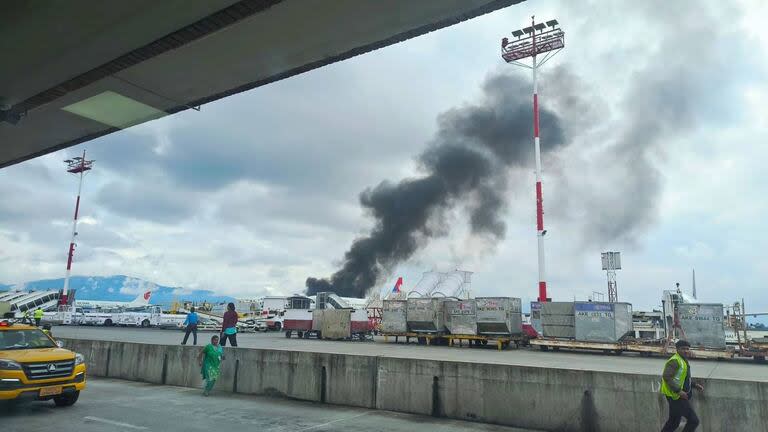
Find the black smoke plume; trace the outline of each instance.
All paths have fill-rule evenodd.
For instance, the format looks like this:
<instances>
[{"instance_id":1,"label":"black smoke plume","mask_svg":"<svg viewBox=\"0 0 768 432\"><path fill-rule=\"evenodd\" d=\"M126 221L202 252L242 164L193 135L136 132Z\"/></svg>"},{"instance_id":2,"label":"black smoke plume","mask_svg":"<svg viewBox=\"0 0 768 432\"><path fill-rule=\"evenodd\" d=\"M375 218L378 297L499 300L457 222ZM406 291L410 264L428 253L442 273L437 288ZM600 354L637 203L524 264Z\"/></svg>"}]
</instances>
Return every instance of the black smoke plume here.
<instances>
[{"instance_id":1,"label":"black smoke plume","mask_svg":"<svg viewBox=\"0 0 768 432\"><path fill-rule=\"evenodd\" d=\"M308 294L324 291L333 291L342 296L362 297L397 264L409 258L431 238L448 234L437 223L445 212L461 202L471 202L468 208L471 233L497 240L504 237L506 228L502 217L507 195L509 169L533 166L531 83L516 76L503 74L490 77L483 83L483 103L449 110L438 117L439 129L433 142L417 159L424 173L423 177L403 180L396 184L385 181L360 193L360 203L374 219L374 226L367 236L356 239L344 256L342 267L328 279L307 278L306 285ZM540 115L542 152L553 151L565 143L563 128L555 112L542 108Z\"/></svg>"}]
</instances>

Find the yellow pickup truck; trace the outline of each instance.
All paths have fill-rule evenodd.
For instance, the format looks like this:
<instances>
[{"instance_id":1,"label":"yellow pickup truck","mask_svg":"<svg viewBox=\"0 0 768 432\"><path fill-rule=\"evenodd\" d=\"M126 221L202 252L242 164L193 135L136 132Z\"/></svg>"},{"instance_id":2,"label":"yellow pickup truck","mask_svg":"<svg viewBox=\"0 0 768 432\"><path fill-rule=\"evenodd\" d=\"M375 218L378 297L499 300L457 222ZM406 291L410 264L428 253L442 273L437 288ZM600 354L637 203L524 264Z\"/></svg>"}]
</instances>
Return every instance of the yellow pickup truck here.
<instances>
[{"instance_id":1,"label":"yellow pickup truck","mask_svg":"<svg viewBox=\"0 0 768 432\"><path fill-rule=\"evenodd\" d=\"M9 400L53 400L57 406L71 406L77 401L81 390L86 387L86 366L82 355L62 348L48 335L37 327L0 319L0 401Z\"/></svg>"}]
</instances>

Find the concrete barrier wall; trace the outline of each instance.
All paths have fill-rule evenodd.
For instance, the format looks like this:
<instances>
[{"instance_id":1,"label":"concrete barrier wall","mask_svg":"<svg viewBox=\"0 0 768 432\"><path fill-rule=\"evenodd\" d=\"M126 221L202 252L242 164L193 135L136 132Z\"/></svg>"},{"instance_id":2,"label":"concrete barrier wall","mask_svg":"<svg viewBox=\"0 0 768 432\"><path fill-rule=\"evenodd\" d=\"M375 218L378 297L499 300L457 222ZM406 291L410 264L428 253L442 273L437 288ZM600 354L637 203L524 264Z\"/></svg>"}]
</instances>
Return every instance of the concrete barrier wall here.
<instances>
[{"instance_id":1,"label":"concrete barrier wall","mask_svg":"<svg viewBox=\"0 0 768 432\"><path fill-rule=\"evenodd\" d=\"M461 419L551 431L616 431L629 432L661 429L667 410L666 401L658 394L659 380L657 376L444 361L257 349L225 348L225 359L216 391L285 397L303 400ZM201 387L201 378L197 358L201 347L156 345L105 341L65 340L65 346L85 355L91 375L190 387ZM707 392L693 401L702 422L701 431L768 431L768 383L709 379L703 381Z\"/></svg>"}]
</instances>

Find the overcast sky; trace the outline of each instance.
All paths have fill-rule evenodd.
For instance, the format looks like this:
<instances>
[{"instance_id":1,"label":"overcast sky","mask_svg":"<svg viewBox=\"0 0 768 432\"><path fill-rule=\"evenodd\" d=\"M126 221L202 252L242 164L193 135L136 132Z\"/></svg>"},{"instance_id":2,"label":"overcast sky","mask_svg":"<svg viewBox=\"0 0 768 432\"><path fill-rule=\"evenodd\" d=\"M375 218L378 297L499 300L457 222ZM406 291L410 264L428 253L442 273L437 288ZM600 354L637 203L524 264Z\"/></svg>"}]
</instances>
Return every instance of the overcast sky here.
<instances>
[{"instance_id":1,"label":"overcast sky","mask_svg":"<svg viewBox=\"0 0 768 432\"><path fill-rule=\"evenodd\" d=\"M506 96L527 104L531 72L504 64L499 56L499 38L528 23L532 13L543 20L557 18L566 32L566 49L544 66L539 88L542 107L552 112L563 135L556 147L554 127L542 130L547 267L550 295L558 300L585 299L595 291L606 292L605 274L600 269L600 251L621 250L624 268L618 273L619 297L641 309L660 305L661 291L678 283L690 290L691 270L695 267L700 300L728 303L745 296L749 309L768 311L766 290L768 230L764 230L768 125L768 37L760 30L768 18L768 4L758 1L600 1L582 2L534 0L402 43L203 106L201 112L189 111L116 133L72 148L0 170L0 283L63 277L77 182L64 172L62 160L87 150L96 163L83 188L78 244L73 273L83 275L126 274L166 285L208 289L240 297L301 292L307 277L328 277L338 269L353 240L369 233L376 221L360 207L360 193L385 181L395 184L425 176L420 155L451 133L456 114L477 109L495 113ZM426 270L473 270L473 295L511 295L530 302L537 294L533 161L507 167L499 187L506 199L498 208L503 236L476 235L469 220L474 196L459 196L436 220L438 235L422 242L415 254L391 270L376 286L383 291L400 275L410 290Z\"/></svg>"}]
</instances>

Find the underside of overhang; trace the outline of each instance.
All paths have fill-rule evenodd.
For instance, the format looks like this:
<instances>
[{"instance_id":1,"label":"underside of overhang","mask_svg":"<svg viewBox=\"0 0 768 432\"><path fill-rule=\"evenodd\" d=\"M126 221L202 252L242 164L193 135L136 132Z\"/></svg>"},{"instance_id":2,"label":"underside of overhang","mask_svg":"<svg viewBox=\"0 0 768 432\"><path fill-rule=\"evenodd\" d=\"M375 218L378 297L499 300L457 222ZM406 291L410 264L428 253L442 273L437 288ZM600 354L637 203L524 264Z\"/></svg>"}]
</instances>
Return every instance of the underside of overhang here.
<instances>
[{"instance_id":1,"label":"underside of overhang","mask_svg":"<svg viewBox=\"0 0 768 432\"><path fill-rule=\"evenodd\" d=\"M0 69L0 168L99 137L112 132L200 105L398 42L514 4L523 0L450 0L428 1L393 0L385 2L350 0L218 0L190 2L186 0L135 0L128 2L34 0L9 4L0 18L0 52L4 53Z\"/></svg>"}]
</instances>

